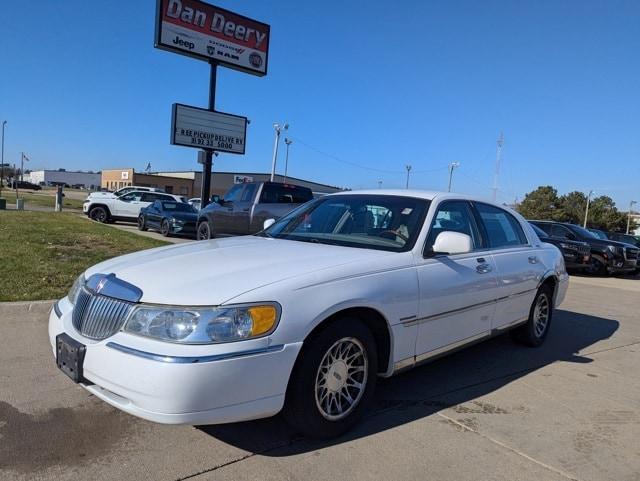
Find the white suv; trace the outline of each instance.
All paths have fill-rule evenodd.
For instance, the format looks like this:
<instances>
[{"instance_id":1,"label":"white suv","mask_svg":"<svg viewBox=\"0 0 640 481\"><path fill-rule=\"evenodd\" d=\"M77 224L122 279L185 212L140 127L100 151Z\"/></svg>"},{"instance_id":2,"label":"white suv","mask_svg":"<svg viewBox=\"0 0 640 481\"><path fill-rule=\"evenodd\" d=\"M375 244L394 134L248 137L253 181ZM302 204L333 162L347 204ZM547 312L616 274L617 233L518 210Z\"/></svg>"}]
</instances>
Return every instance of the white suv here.
<instances>
[{"instance_id":1,"label":"white suv","mask_svg":"<svg viewBox=\"0 0 640 481\"><path fill-rule=\"evenodd\" d=\"M117 220L136 221L140 213L140 209L149 205L156 200L164 200L182 202L186 202L185 198L181 196L157 192L134 190L118 197L114 196L104 197L89 197L83 204L83 212L92 219L103 223Z\"/></svg>"}]
</instances>

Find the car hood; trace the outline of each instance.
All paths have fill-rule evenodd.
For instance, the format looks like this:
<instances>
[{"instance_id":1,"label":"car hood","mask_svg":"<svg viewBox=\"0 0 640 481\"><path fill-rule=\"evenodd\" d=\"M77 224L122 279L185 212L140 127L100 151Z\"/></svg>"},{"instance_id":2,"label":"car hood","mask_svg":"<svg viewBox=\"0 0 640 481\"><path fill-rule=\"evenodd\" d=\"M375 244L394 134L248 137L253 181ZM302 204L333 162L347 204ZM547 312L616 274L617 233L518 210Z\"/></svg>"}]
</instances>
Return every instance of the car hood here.
<instances>
[{"instance_id":1,"label":"car hood","mask_svg":"<svg viewBox=\"0 0 640 481\"><path fill-rule=\"evenodd\" d=\"M604 248L610 245L617 247L627 247L636 248L635 246L625 243L619 241L598 239L594 238L595 239L588 239L587 242L593 246L598 246Z\"/></svg>"},{"instance_id":2,"label":"car hood","mask_svg":"<svg viewBox=\"0 0 640 481\"><path fill-rule=\"evenodd\" d=\"M87 200L90 200L102 198L116 198L118 197L114 194L110 192L91 192L87 198Z\"/></svg>"},{"instance_id":3,"label":"car hood","mask_svg":"<svg viewBox=\"0 0 640 481\"><path fill-rule=\"evenodd\" d=\"M184 221L196 221L198 217L198 213L182 212L169 212L165 211L165 215L168 217Z\"/></svg>"},{"instance_id":4,"label":"car hood","mask_svg":"<svg viewBox=\"0 0 640 481\"><path fill-rule=\"evenodd\" d=\"M246 236L216 240L194 242L148 250L126 255L96 265L86 270L85 277L98 273L111 274L138 287L144 292L141 302L182 305L219 305L249 291L277 282L350 263L361 262L367 264L374 259L397 254L391 252L317 244L252 236Z\"/></svg>"}]
</instances>

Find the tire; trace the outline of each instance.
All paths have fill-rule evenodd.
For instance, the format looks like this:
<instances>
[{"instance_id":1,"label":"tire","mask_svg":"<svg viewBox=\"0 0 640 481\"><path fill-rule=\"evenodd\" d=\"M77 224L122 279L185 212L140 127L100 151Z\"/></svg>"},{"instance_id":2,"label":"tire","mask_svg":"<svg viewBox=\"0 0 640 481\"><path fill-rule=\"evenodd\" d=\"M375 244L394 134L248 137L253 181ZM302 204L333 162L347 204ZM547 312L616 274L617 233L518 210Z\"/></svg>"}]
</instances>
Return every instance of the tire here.
<instances>
[{"instance_id":1,"label":"tire","mask_svg":"<svg viewBox=\"0 0 640 481\"><path fill-rule=\"evenodd\" d=\"M543 285L538 291L531 307L528 321L523 325L511 331L512 338L519 343L532 347L537 347L543 344L549 331L552 319L553 311L553 289L547 285Z\"/></svg>"},{"instance_id":2,"label":"tire","mask_svg":"<svg viewBox=\"0 0 640 481\"><path fill-rule=\"evenodd\" d=\"M209 223L205 220L200 222L197 226L196 239L199 240L208 240L214 237Z\"/></svg>"},{"instance_id":3,"label":"tire","mask_svg":"<svg viewBox=\"0 0 640 481\"><path fill-rule=\"evenodd\" d=\"M104 207L100 206L92 207L89 213L89 217L93 220L102 223L107 223L109 220L109 214L108 210Z\"/></svg>"},{"instance_id":4,"label":"tire","mask_svg":"<svg viewBox=\"0 0 640 481\"><path fill-rule=\"evenodd\" d=\"M591 257L589 266L585 270L588 274L607 277L609 275L606 264L599 257L591 255Z\"/></svg>"},{"instance_id":5,"label":"tire","mask_svg":"<svg viewBox=\"0 0 640 481\"><path fill-rule=\"evenodd\" d=\"M146 221L143 215L140 215L138 218L138 222L137 224L138 230L143 231L147 231Z\"/></svg>"},{"instance_id":6,"label":"tire","mask_svg":"<svg viewBox=\"0 0 640 481\"><path fill-rule=\"evenodd\" d=\"M338 319L316 335L306 340L290 377L283 414L287 422L297 431L309 437L323 439L331 438L341 435L352 427L369 407L373 399L377 377L377 349L375 339L369 329L358 319L345 317ZM332 356L342 357L350 363L345 363L343 359L332 359Z\"/></svg>"},{"instance_id":7,"label":"tire","mask_svg":"<svg viewBox=\"0 0 640 481\"><path fill-rule=\"evenodd\" d=\"M170 225L167 219L163 219L161 223L160 229L160 233L165 237L169 237L171 234L171 230Z\"/></svg>"}]
</instances>

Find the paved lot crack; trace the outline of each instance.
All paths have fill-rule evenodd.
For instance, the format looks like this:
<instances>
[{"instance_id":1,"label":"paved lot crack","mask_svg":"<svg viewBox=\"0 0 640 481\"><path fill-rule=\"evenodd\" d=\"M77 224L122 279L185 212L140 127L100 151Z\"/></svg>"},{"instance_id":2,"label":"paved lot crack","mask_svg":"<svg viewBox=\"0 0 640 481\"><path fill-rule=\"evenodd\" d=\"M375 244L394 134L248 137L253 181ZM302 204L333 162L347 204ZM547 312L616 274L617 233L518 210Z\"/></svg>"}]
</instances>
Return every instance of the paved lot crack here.
<instances>
[{"instance_id":1,"label":"paved lot crack","mask_svg":"<svg viewBox=\"0 0 640 481\"><path fill-rule=\"evenodd\" d=\"M463 423L460 422L438 411L437 415L466 431L468 431L480 436L489 441L497 445L546 469L564 477L565 478L572 481L581 481L572 475L532 457L523 452L504 443L490 436L480 432Z\"/></svg>"}]
</instances>

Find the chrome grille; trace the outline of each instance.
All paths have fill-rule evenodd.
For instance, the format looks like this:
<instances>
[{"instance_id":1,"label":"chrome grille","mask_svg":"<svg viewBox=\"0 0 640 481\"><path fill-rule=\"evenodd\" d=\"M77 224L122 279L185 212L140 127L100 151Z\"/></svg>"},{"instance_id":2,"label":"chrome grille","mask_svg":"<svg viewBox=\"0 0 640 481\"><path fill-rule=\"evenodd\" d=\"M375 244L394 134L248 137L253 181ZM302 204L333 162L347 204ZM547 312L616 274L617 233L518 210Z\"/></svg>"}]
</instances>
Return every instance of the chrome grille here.
<instances>
[{"instance_id":1,"label":"chrome grille","mask_svg":"<svg viewBox=\"0 0 640 481\"><path fill-rule=\"evenodd\" d=\"M625 247L624 249L625 257L626 260L636 260L638 256L638 249Z\"/></svg>"},{"instance_id":2,"label":"chrome grille","mask_svg":"<svg viewBox=\"0 0 640 481\"><path fill-rule=\"evenodd\" d=\"M78 332L84 336L96 340L101 340L111 336L117 332L122 326L134 304L124 301L104 296L92 294L82 289L75 304L72 315L72 321L73 325Z\"/></svg>"},{"instance_id":3,"label":"chrome grille","mask_svg":"<svg viewBox=\"0 0 640 481\"><path fill-rule=\"evenodd\" d=\"M590 253L590 246L588 245L582 245L578 246L578 252L582 255L589 255Z\"/></svg>"}]
</instances>

